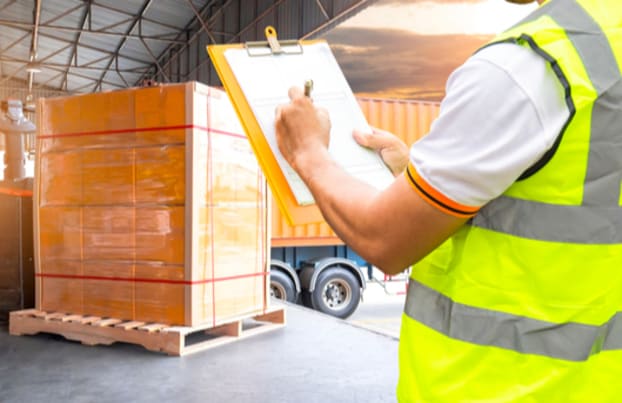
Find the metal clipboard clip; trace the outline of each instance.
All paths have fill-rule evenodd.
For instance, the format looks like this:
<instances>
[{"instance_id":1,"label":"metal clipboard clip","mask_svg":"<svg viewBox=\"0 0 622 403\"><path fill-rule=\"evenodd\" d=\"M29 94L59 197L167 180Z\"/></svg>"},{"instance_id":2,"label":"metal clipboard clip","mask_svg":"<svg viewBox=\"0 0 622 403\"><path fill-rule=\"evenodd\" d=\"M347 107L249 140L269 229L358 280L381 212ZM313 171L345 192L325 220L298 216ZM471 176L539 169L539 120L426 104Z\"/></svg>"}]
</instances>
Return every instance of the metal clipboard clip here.
<instances>
[{"instance_id":1,"label":"metal clipboard clip","mask_svg":"<svg viewBox=\"0 0 622 403\"><path fill-rule=\"evenodd\" d=\"M277 33L275 28L271 26L267 26L265 29L265 34L268 41L251 41L245 43L245 47L249 56L253 57L283 54L303 54L303 49L302 44L297 40L283 40L279 41L277 38Z\"/></svg>"}]
</instances>

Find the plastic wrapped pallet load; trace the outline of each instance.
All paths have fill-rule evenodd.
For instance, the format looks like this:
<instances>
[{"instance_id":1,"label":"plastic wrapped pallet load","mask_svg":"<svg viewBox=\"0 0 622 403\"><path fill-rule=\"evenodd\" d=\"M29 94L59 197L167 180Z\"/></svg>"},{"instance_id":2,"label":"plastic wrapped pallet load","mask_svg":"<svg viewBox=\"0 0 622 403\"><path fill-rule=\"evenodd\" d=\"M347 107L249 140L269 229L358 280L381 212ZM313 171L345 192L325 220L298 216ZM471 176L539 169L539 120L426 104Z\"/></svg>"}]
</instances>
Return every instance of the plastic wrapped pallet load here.
<instances>
[{"instance_id":1,"label":"plastic wrapped pallet load","mask_svg":"<svg viewBox=\"0 0 622 403\"><path fill-rule=\"evenodd\" d=\"M269 258L266 189L254 155L225 93L219 90L192 82L40 100L38 122L35 207L36 308L40 310L188 326L217 324L266 311L269 303L266 264Z\"/></svg>"}]
</instances>

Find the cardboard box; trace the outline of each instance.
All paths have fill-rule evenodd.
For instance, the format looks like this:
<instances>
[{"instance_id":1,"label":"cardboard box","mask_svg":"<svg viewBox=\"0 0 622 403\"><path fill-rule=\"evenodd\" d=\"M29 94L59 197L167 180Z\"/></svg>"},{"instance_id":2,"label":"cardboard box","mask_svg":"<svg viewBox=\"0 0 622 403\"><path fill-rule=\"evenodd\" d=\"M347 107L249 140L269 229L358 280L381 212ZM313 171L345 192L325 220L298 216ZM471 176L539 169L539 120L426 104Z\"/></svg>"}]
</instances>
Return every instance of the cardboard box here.
<instances>
[{"instance_id":1,"label":"cardboard box","mask_svg":"<svg viewBox=\"0 0 622 403\"><path fill-rule=\"evenodd\" d=\"M268 290L269 234L267 226L266 188L254 155L225 93L197 82L40 100L35 196L36 308L42 310L187 326L224 323L241 317L255 315L268 309Z\"/></svg>"}]
</instances>

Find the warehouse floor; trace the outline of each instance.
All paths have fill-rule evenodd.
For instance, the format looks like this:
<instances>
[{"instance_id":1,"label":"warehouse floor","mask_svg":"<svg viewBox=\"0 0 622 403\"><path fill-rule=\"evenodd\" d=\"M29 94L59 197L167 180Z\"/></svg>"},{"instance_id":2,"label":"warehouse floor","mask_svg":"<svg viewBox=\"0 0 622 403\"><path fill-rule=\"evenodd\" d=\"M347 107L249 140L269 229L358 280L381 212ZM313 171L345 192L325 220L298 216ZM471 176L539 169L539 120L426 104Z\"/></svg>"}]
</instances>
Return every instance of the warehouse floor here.
<instances>
[{"instance_id":1,"label":"warehouse floor","mask_svg":"<svg viewBox=\"0 0 622 403\"><path fill-rule=\"evenodd\" d=\"M258 403L301 402L394 402L397 377L397 340L295 305L286 305L287 325L283 328L182 357L171 357L150 351L135 345L116 343L110 346L85 346L54 335L9 336L7 326L0 326L0 403L25 402L139 402L172 401L177 403L194 402Z\"/></svg>"}]
</instances>

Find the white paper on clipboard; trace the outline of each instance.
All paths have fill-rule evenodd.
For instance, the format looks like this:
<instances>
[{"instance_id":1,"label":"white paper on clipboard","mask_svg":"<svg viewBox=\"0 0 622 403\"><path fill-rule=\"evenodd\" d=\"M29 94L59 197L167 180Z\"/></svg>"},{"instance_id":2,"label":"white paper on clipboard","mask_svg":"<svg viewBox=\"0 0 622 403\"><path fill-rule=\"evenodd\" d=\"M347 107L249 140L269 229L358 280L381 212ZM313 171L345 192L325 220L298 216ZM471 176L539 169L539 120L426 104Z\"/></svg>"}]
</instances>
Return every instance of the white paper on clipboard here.
<instances>
[{"instance_id":1,"label":"white paper on clipboard","mask_svg":"<svg viewBox=\"0 0 622 403\"><path fill-rule=\"evenodd\" d=\"M313 79L313 90L312 97L315 104L328 110L332 126L330 136L329 153L347 172L378 189L383 189L393 182L394 178L391 172L377 153L357 144L352 135L353 130L371 131L355 97L327 43L321 42L303 46L302 52L286 52L273 55L267 47L264 54L252 54L245 48L232 48L225 51L224 55L243 92L284 175L299 205L314 204L313 196L300 178L284 159L279 150L276 140L274 124L276 106L289 102L288 91L291 86L302 86L306 80Z\"/></svg>"}]
</instances>

